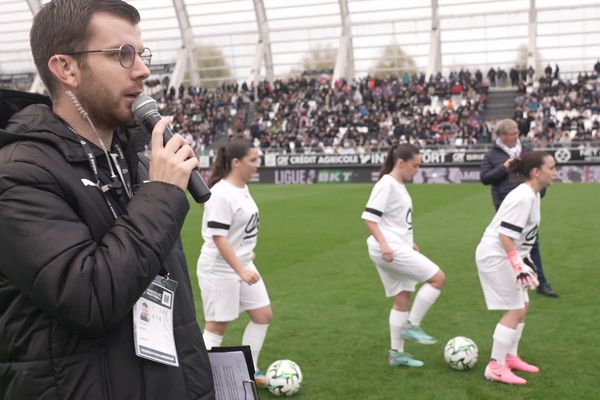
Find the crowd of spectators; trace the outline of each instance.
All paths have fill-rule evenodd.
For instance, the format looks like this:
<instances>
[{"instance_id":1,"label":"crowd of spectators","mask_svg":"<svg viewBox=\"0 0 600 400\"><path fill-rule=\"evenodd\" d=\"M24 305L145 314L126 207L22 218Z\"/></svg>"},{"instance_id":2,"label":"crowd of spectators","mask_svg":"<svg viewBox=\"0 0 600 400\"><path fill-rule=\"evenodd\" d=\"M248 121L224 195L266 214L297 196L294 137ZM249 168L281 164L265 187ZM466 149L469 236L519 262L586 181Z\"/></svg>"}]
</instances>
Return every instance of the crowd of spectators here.
<instances>
[{"instance_id":1,"label":"crowd of spectators","mask_svg":"<svg viewBox=\"0 0 600 400\"><path fill-rule=\"evenodd\" d=\"M409 142L421 145L464 145L490 140L482 118L487 96L488 85L480 71L461 70L445 76L438 74L428 79L422 74L396 76L384 78L368 77L351 81L339 80L332 86L327 76L304 77L253 84L232 84L213 89L190 87L161 91L156 96L163 115L175 115L173 131L182 132L199 152L207 151L215 141L234 135L248 137L264 152L276 151L289 153L318 152L342 154L368 152L373 149L384 148L395 142Z\"/></svg>"},{"instance_id":2,"label":"crowd of spectators","mask_svg":"<svg viewBox=\"0 0 600 400\"><path fill-rule=\"evenodd\" d=\"M574 80L563 80L546 68L544 75L536 81L521 86L519 94L515 100L516 104L514 117L519 125L520 134L532 141L539 147L555 145L573 145L585 142L600 142L600 60L594 67L594 71L589 73L580 73Z\"/></svg>"}]
</instances>

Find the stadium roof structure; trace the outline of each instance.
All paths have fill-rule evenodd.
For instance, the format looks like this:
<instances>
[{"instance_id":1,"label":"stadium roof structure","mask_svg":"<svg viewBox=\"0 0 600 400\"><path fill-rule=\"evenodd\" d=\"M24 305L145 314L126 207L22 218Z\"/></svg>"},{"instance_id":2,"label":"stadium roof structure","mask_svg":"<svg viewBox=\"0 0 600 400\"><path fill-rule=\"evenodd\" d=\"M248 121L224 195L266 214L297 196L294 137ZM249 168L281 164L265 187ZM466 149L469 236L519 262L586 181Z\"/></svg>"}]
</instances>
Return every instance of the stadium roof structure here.
<instances>
[{"instance_id":1,"label":"stadium roof structure","mask_svg":"<svg viewBox=\"0 0 600 400\"><path fill-rule=\"evenodd\" d=\"M558 64L562 73L590 70L600 55L600 0L422 0L400 1L376 0L130 0L142 16L141 26L145 43L153 52L153 73L157 76L168 76L172 87L184 82L199 85L229 81L271 80L301 73L327 71L335 77L353 78L371 74L415 70L428 74L465 68L486 70L492 67L510 68L518 64L534 65L538 73L547 63ZM29 31L33 16L47 0L0 0L0 86L15 80L33 80L30 90L42 92L43 86L37 77L29 46Z\"/></svg>"}]
</instances>

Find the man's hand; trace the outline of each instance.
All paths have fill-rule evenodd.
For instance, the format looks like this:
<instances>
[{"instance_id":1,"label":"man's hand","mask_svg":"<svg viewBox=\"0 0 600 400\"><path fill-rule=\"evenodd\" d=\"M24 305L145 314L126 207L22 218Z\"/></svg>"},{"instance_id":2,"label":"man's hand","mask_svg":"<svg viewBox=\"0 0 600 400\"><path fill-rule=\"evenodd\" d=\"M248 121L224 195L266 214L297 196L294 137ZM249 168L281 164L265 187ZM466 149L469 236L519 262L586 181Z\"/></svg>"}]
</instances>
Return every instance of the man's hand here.
<instances>
[{"instance_id":1,"label":"man's hand","mask_svg":"<svg viewBox=\"0 0 600 400\"><path fill-rule=\"evenodd\" d=\"M159 181L169 183L177 186L185 190L189 182L191 171L197 166L199 161L195 156L194 151L184 138L178 134L174 135L167 143L163 145L163 132L165 128L172 120L172 118L162 118L156 125L152 133L152 147L149 170L149 177L150 181Z\"/></svg>"}]
</instances>

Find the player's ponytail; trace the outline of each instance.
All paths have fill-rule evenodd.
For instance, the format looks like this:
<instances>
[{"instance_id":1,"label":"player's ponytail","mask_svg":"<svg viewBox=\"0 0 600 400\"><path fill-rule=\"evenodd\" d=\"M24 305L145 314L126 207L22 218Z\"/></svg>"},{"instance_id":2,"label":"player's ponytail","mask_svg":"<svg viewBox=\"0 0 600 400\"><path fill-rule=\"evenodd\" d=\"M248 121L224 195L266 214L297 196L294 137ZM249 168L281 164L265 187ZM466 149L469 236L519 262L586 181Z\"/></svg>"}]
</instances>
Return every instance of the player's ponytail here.
<instances>
[{"instance_id":1,"label":"player's ponytail","mask_svg":"<svg viewBox=\"0 0 600 400\"><path fill-rule=\"evenodd\" d=\"M513 159L509 165L509 173L517 175L529 180L531 171L536 168L541 168L544 162L544 158L551 155L543 151L533 151L528 153L521 158L517 158Z\"/></svg>"},{"instance_id":2,"label":"player's ponytail","mask_svg":"<svg viewBox=\"0 0 600 400\"><path fill-rule=\"evenodd\" d=\"M408 143L404 143L399 145L392 145L385 159L382 167L380 171L379 178L383 177L385 175L390 173L393 169L396 163L400 159L407 161L413 159L415 155L419 154L419 149L413 145Z\"/></svg>"},{"instance_id":3,"label":"player's ponytail","mask_svg":"<svg viewBox=\"0 0 600 400\"><path fill-rule=\"evenodd\" d=\"M208 180L208 186L211 187L220 180L226 177L231 171L231 167L233 159L238 159L240 160L247 155L252 146L250 142L244 139L237 138L231 140L226 146L222 146L218 148L216 156L213 162L211 174L210 178Z\"/></svg>"}]
</instances>

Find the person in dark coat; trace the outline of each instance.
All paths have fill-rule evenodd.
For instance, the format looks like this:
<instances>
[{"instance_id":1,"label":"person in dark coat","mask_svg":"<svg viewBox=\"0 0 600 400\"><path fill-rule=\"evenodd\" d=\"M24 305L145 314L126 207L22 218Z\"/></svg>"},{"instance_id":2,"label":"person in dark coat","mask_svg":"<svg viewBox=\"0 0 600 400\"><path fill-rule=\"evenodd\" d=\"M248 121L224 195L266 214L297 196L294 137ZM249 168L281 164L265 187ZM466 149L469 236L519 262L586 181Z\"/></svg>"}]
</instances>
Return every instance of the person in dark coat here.
<instances>
[{"instance_id":1,"label":"person in dark coat","mask_svg":"<svg viewBox=\"0 0 600 400\"><path fill-rule=\"evenodd\" d=\"M144 47L138 25L140 17L136 9L121 0L54 0L44 5L34 19L31 34L31 48L39 73L52 98L1 91L2 116L0 128L0 327L0 398L14 400L151 400L155 399L210 400L215 398L211 368L195 312L193 294L179 234L189 207L184 190L198 161L184 139L177 134L163 146L162 132L170 120L164 117L152 132L152 152L147 169L140 153L148 137L133 124L132 101L143 91L143 81L149 76L150 52ZM162 291L161 310L172 317L172 324L160 324L162 333L170 333L173 339L165 340L164 354L138 346L143 337L137 333L150 323L139 316L143 298L149 307L161 307L147 300L158 292L152 282L162 282L170 291Z\"/></svg>"},{"instance_id":2,"label":"person in dark coat","mask_svg":"<svg viewBox=\"0 0 600 400\"><path fill-rule=\"evenodd\" d=\"M517 123L509 118L498 122L496 129L496 143L485 156L481 164L480 179L483 184L491 186L492 201L496 211L499 209L500 205L504 199L513 189L519 185L523 181L516 178L509 173L508 169L513 159L523 156L532 150L527 147L522 145L519 139L519 131ZM536 266L536 271L538 275L539 285L537 289L538 293L542 294L549 297L558 297L558 294L551 287L544 272L539 246L539 233L530 253L532 261ZM543 190L542 196L546 193Z\"/></svg>"}]
</instances>

